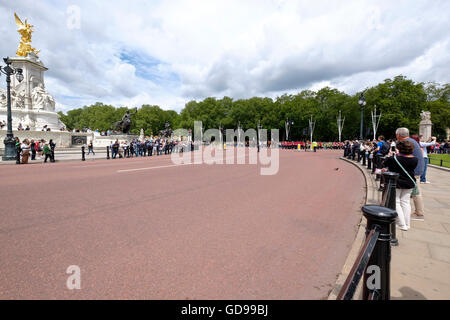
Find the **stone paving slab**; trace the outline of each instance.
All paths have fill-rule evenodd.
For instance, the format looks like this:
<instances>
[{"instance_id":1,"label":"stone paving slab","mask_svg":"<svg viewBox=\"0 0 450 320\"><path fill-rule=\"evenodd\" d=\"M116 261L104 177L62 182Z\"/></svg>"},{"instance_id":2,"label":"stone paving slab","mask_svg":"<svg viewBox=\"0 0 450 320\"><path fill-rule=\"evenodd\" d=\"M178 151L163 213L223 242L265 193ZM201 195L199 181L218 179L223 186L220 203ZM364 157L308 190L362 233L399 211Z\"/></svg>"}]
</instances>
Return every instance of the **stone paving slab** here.
<instances>
[{"instance_id":1,"label":"stone paving slab","mask_svg":"<svg viewBox=\"0 0 450 320\"><path fill-rule=\"evenodd\" d=\"M432 257L433 259L438 260L445 262L450 263L450 251L448 247L449 246L442 246L433 244L429 244L428 246ZM448 275L449 276L450 278L450 275Z\"/></svg>"},{"instance_id":2,"label":"stone paving slab","mask_svg":"<svg viewBox=\"0 0 450 320\"><path fill-rule=\"evenodd\" d=\"M392 269L395 269L399 272L409 275L413 275L437 282L449 285L450 287L450 277L448 273L448 263L431 258L422 257L420 254L413 252L404 252L403 248L394 248L392 251ZM399 287L398 279L391 277L394 287ZM416 287L416 291L420 291L421 288ZM402 285L407 285L407 283L403 283Z\"/></svg>"},{"instance_id":3,"label":"stone paving slab","mask_svg":"<svg viewBox=\"0 0 450 320\"><path fill-rule=\"evenodd\" d=\"M402 237L405 239L411 239L419 241L423 241L427 243L431 243L440 245L444 245L449 246L449 251L450 249L450 234L426 230L424 230L416 228L413 232L408 232L414 229L410 229L407 233L402 231Z\"/></svg>"},{"instance_id":4,"label":"stone paving slab","mask_svg":"<svg viewBox=\"0 0 450 320\"><path fill-rule=\"evenodd\" d=\"M442 283L427 279L421 276L417 276L412 274L407 274L398 269L391 270L391 279L395 279L395 283L391 283L391 300L447 300L450 295L450 286Z\"/></svg>"},{"instance_id":5,"label":"stone paving slab","mask_svg":"<svg viewBox=\"0 0 450 320\"><path fill-rule=\"evenodd\" d=\"M424 221L411 221L411 227L415 229L418 229L432 231L436 232L447 233L448 232L444 225L441 221L431 220L432 219L428 219Z\"/></svg>"}]
</instances>

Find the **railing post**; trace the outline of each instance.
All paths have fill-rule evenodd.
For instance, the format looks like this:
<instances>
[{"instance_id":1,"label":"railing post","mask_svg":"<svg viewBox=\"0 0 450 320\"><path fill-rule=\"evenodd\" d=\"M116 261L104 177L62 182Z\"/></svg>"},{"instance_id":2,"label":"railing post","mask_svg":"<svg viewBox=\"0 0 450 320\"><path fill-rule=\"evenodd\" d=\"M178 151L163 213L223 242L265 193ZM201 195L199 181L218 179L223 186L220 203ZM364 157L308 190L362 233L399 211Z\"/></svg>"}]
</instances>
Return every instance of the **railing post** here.
<instances>
[{"instance_id":1,"label":"railing post","mask_svg":"<svg viewBox=\"0 0 450 320\"><path fill-rule=\"evenodd\" d=\"M110 159L110 147L108 146L106 147L107 151L107 159Z\"/></svg>"},{"instance_id":2,"label":"railing post","mask_svg":"<svg viewBox=\"0 0 450 320\"><path fill-rule=\"evenodd\" d=\"M16 149L16 164L20 164L19 165L21 164L20 160L21 162L20 156L21 152L20 145L19 148Z\"/></svg>"},{"instance_id":3,"label":"railing post","mask_svg":"<svg viewBox=\"0 0 450 320\"><path fill-rule=\"evenodd\" d=\"M440 162L440 166L443 167L443 159L441 159Z\"/></svg>"},{"instance_id":4,"label":"railing post","mask_svg":"<svg viewBox=\"0 0 450 320\"><path fill-rule=\"evenodd\" d=\"M85 146L83 146L81 147L82 151L82 161L85 161Z\"/></svg>"},{"instance_id":5,"label":"railing post","mask_svg":"<svg viewBox=\"0 0 450 320\"><path fill-rule=\"evenodd\" d=\"M389 172L384 172L383 175L385 182L382 197L382 206L395 210L396 210L396 189L397 181L399 177L399 173ZM395 220L391 226L391 235L392 233L391 245L398 246L398 240L396 237L396 225Z\"/></svg>"},{"instance_id":6,"label":"railing post","mask_svg":"<svg viewBox=\"0 0 450 320\"><path fill-rule=\"evenodd\" d=\"M380 227L380 233L373 252L369 260L368 266L364 272L363 295L363 300L368 300L370 294L376 291L378 294L379 300L390 300L390 282L391 238L390 227L397 217L396 211L385 207L374 205L367 205L362 208L363 215L367 218L366 236L370 231L370 230L376 226Z\"/></svg>"}]
</instances>

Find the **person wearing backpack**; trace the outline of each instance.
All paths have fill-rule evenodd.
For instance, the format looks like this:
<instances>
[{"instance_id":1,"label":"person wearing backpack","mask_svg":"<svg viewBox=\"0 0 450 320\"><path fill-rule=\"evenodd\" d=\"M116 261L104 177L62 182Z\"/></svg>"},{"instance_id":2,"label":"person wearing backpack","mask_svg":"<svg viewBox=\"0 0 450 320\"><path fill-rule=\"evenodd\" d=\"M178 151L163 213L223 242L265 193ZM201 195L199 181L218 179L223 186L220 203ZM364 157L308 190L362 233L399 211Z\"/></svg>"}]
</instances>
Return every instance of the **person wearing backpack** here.
<instances>
[{"instance_id":1,"label":"person wearing backpack","mask_svg":"<svg viewBox=\"0 0 450 320\"><path fill-rule=\"evenodd\" d=\"M379 142L377 144L377 154L381 156L382 157L388 155L390 150L390 146L385 140L384 136L379 136L378 139Z\"/></svg>"},{"instance_id":2,"label":"person wearing backpack","mask_svg":"<svg viewBox=\"0 0 450 320\"><path fill-rule=\"evenodd\" d=\"M376 147L374 151L373 168L378 169L382 169L381 157L387 156L390 150L390 146L385 142L385 138L382 134L378 137L378 141ZM380 180L380 175L377 174L377 176L376 181ZM374 172L376 170L373 170L373 174Z\"/></svg>"},{"instance_id":3,"label":"person wearing backpack","mask_svg":"<svg viewBox=\"0 0 450 320\"><path fill-rule=\"evenodd\" d=\"M418 163L418 159L413 154L414 150L414 146L412 142L405 140L397 143L398 154L391 157L386 158L385 165L391 172L399 173L399 177L397 181L396 192L396 209L398 216L397 221L397 225L401 230L406 231L410 229L411 213L411 195L417 187L417 181L414 175L414 171ZM387 171L387 169L383 169L383 171Z\"/></svg>"},{"instance_id":4,"label":"person wearing backpack","mask_svg":"<svg viewBox=\"0 0 450 320\"><path fill-rule=\"evenodd\" d=\"M46 163L49 158L51 163L52 158L51 155L52 154L50 146L47 144L45 144L43 148L43 151L45 156L44 163Z\"/></svg>"}]
</instances>

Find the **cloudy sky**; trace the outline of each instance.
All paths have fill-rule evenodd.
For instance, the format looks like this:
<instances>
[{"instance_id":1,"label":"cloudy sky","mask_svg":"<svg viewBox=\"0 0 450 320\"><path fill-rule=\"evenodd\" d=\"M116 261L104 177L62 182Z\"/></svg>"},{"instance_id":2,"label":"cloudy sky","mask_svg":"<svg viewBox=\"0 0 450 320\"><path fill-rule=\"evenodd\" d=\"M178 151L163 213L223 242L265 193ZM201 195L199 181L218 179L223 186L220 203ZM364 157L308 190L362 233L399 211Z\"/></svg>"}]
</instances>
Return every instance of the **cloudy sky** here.
<instances>
[{"instance_id":1,"label":"cloudy sky","mask_svg":"<svg viewBox=\"0 0 450 320\"><path fill-rule=\"evenodd\" d=\"M318 89L328 85L352 94L387 78L402 74L416 81L450 83L450 0L371 1L357 0L223 0L106 1L94 0L0 0L0 56L14 56L20 40L13 17L14 11L34 25L33 46L41 50L40 58L50 70L46 73L46 88L55 98L59 110L67 110L100 101L118 106L138 107L144 104L156 104L165 109L181 110L187 101L210 96L240 98L259 96L275 97L284 93L295 93L303 89ZM0 84L4 87L4 77Z\"/></svg>"}]
</instances>

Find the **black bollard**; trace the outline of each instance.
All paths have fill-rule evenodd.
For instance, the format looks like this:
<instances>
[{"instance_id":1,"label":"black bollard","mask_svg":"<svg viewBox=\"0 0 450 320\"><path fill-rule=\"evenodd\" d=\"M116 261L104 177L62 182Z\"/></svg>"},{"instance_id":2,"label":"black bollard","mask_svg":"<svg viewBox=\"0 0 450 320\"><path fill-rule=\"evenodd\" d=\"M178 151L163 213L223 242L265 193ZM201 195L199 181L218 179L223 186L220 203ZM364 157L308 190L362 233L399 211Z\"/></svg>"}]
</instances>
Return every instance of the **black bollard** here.
<instances>
[{"instance_id":1,"label":"black bollard","mask_svg":"<svg viewBox=\"0 0 450 320\"><path fill-rule=\"evenodd\" d=\"M110 159L110 147L109 146L105 147L107 148L107 159Z\"/></svg>"},{"instance_id":2,"label":"black bollard","mask_svg":"<svg viewBox=\"0 0 450 320\"><path fill-rule=\"evenodd\" d=\"M85 146L82 146L81 150L82 148L82 161L85 161Z\"/></svg>"},{"instance_id":3,"label":"black bollard","mask_svg":"<svg viewBox=\"0 0 450 320\"><path fill-rule=\"evenodd\" d=\"M367 205L362 208L363 215L367 218L366 237L370 232L370 230L376 227L378 228L380 232L378 238L364 274L363 291L363 300L368 300L370 294L376 292L378 296L378 300L390 300L390 280L391 242L391 235L390 231L391 225L395 220L397 216L396 211L385 207L374 205ZM379 282L379 287L374 290L370 290L368 287L368 282L369 276L372 280L375 275L375 283ZM378 266L379 274L376 272L371 274L367 272L367 267Z\"/></svg>"},{"instance_id":4,"label":"black bollard","mask_svg":"<svg viewBox=\"0 0 450 320\"><path fill-rule=\"evenodd\" d=\"M395 210L396 210L396 189L397 181L399 177L399 173L388 172L384 172L383 175L385 182L382 197L382 206ZM396 225L395 220L391 227L391 235L392 233L391 245L398 246L398 240L396 237Z\"/></svg>"},{"instance_id":5,"label":"black bollard","mask_svg":"<svg viewBox=\"0 0 450 320\"><path fill-rule=\"evenodd\" d=\"M20 157L21 159L20 155L21 151L20 148L17 148L16 155L16 164L21 164L20 159L21 161Z\"/></svg>"}]
</instances>

